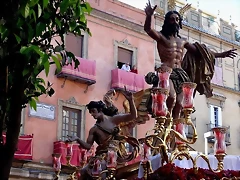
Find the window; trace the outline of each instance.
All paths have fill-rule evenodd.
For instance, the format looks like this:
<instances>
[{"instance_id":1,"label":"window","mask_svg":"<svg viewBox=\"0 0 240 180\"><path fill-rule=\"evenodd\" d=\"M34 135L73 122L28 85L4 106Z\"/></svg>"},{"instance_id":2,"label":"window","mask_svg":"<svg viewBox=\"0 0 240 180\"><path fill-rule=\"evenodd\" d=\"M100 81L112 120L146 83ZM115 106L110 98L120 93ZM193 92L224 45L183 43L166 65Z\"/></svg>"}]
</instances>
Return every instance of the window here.
<instances>
[{"instance_id":1,"label":"window","mask_svg":"<svg viewBox=\"0 0 240 180\"><path fill-rule=\"evenodd\" d=\"M118 48L118 64L117 64L119 68L121 68L123 64L127 63L131 66L129 67L132 67L132 63L133 51L119 47Z\"/></svg>"},{"instance_id":2,"label":"window","mask_svg":"<svg viewBox=\"0 0 240 180\"><path fill-rule=\"evenodd\" d=\"M81 127L81 111L79 110L69 108L65 107L63 107L62 114L62 121L63 125L62 126L62 140L66 140L68 135L73 136L78 136L79 138Z\"/></svg>"},{"instance_id":3,"label":"window","mask_svg":"<svg viewBox=\"0 0 240 180\"><path fill-rule=\"evenodd\" d=\"M213 127L222 126L222 111L221 107L216 106L212 105L210 105L210 118L211 128Z\"/></svg>"},{"instance_id":4,"label":"window","mask_svg":"<svg viewBox=\"0 0 240 180\"><path fill-rule=\"evenodd\" d=\"M67 34L66 36L65 45L66 43L66 48L67 50L72 52L75 56L79 57L83 57L83 41L84 37L82 35L80 36L76 36L72 34Z\"/></svg>"},{"instance_id":5,"label":"window","mask_svg":"<svg viewBox=\"0 0 240 180\"><path fill-rule=\"evenodd\" d=\"M160 7L163 8L164 8L164 2L162 1L160 1Z\"/></svg>"},{"instance_id":6,"label":"window","mask_svg":"<svg viewBox=\"0 0 240 180\"><path fill-rule=\"evenodd\" d=\"M81 36L76 36L73 34L69 33L65 35L65 42L66 50L72 52L75 56L87 59L88 49L88 34L86 32L82 32Z\"/></svg>"},{"instance_id":7,"label":"window","mask_svg":"<svg viewBox=\"0 0 240 180\"><path fill-rule=\"evenodd\" d=\"M114 60L116 64L116 67L121 68L124 63L129 63L130 66L135 65L137 65L137 48L132 46L128 41L126 38L125 40L121 41L114 41Z\"/></svg>"},{"instance_id":8,"label":"window","mask_svg":"<svg viewBox=\"0 0 240 180\"><path fill-rule=\"evenodd\" d=\"M218 116L219 111L218 113L218 107L213 107L214 109L214 124L217 125L219 124L218 120L219 122L219 116L218 118L219 114Z\"/></svg>"},{"instance_id":9,"label":"window","mask_svg":"<svg viewBox=\"0 0 240 180\"><path fill-rule=\"evenodd\" d=\"M85 115L86 107L82 105L81 105L77 102L76 101L74 97L72 97L68 100L64 101L62 100L58 100L58 127L57 136L58 140L66 140L67 135L73 135L77 136L82 139L85 140Z\"/></svg>"}]
</instances>

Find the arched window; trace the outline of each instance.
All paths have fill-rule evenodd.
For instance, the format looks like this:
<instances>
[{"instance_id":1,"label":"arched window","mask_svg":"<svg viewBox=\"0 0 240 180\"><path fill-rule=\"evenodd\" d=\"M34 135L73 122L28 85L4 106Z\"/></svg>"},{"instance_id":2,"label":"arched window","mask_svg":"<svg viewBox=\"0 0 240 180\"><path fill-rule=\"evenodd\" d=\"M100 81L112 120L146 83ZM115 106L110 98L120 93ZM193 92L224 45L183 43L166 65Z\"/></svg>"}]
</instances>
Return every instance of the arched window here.
<instances>
[{"instance_id":1,"label":"arched window","mask_svg":"<svg viewBox=\"0 0 240 180\"><path fill-rule=\"evenodd\" d=\"M240 90L240 71L238 74L238 82L239 92Z\"/></svg>"},{"instance_id":2,"label":"arched window","mask_svg":"<svg viewBox=\"0 0 240 180\"><path fill-rule=\"evenodd\" d=\"M207 47L213 52L217 53L218 52L214 47L210 46ZM217 58L215 60L215 66L218 66L219 67L220 60L221 59Z\"/></svg>"},{"instance_id":3,"label":"arched window","mask_svg":"<svg viewBox=\"0 0 240 180\"><path fill-rule=\"evenodd\" d=\"M237 68L240 69L240 58L237 62Z\"/></svg>"}]
</instances>

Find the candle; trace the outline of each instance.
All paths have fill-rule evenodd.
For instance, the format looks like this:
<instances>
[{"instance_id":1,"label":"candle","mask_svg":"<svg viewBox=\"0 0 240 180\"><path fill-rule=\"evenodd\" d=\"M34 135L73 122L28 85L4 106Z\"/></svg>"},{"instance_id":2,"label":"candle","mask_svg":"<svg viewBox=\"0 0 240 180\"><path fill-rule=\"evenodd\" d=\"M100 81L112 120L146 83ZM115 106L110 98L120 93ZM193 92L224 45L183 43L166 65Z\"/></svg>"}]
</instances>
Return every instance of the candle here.
<instances>
[{"instance_id":1,"label":"candle","mask_svg":"<svg viewBox=\"0 0 240 180\"><path fill-rule=\"evenodd\" d=\"M66 144L65 142L67 149L67 156L72 156L72 143L67 141L66 140Z\"/></svg>"},{"instance_id":2,"label":"candle","mask_svg":"<svg viewBox=\"0 0 240 180\"><path fill-rule=\"evenodd\" d=\"M99 160L95 160L93 169L92 174L95 175L100 175L101 167L101 162Z\"/></svg>"},{"instance_id":3,"label":"candle","mask_svg":"<svg viewBox=\"0 0 240 180\"><path fill-rule=\"evenodd\" d=\"M196 88L196 84L195 83L185 82L185 84L184 82L182 86L183 94L183 99L182 104L183 108L193 108L193 97L194 89Z\"/></svg>"},{"instance_id":4,"label":"candle","mask_svg":"<svg viewBox=\"0 0 240 180\"><path fill-rule=\"evenodd\" d=\"M152 93L152 112L155 116L156 115L157 103L157 97L155 93Z\"/></svg>"},{"instance_id":5,"label":"candle","mask_svg":"<svg viewBox=\"0 0 240 180\"><path fill-rule=\"evenodd\" d=\"M168 91L167 89L157 88L158 89L153 89L152 96L152 111L154 115L158 117L162 116L166 116L167 115L167 111L166 100L168 95Z\"/></svg>"},{"instance_id":6,"label":"candle","mask_svg":"<svg viewBox=\"0 0 240 180\"><path fill-rule=\"evenodd\" d=\"M169 78L172 71L171 68L170 68L166 66L163 66L159 68L159 75L158 73L159 79L159 85L157 85L161 88L165 88L168 89L169 87Z\"/></svg>"},{"instance_id":7,"label":"candle","mask_svg":"<svg viewBox=\"0 0 240 180\"><path fill-rule=\"evenodd\" d=\"M222 154L226 153L225 135L225 129L220 127L221 128L216 128L218 127L214 128L213 129L213 130L215 138L214 150L215 154Z\"/></svg>"},{"instance_id":8,"label":"candle","mask_svg":"<svg viewBox=\"0 0 240 180\"><path fill-rule=\"evenodd\" d=\"M117 165L117 161L116 163L117 157L116 151L115 153L113 150L108 150L108 156L107 167L110 168L115 168Z\"/></svg>"},{"instance_id":9,"label":"candle","mask_svg":"<svg viewBox=\"0 0 240 180\"><path fill-rule=\"evenodd\" d=\"M149 146L147 144L143 143L141 147L141 161L147 161L149 157L151 154L151 150Z\"/></svg>"},{"instance_id":10,"label":"candle","mask_svg":"<svg viewBox=\"0 0 240 180\"><path fill-rule=\"evenodd\" d=\"M61 155L53 155L53 167L55 171L59 171L61 168L61 163L60 158L61 160Z\"/></svg>"},{"instance_id":11,"label":"candle","mask_svg":"<svg viewBox=\"0 0 240 180\"><path fill-rule=\"evenodd\" d=\"M81 150L80 155L80 159L79 157L80 162L87 162L87 159L86 150Z\"/></svg>"},{"instance_id":12,"label":"candle","mask_svg":"<svg viewBox=\"0 0 240 180\"><path fill-rule=\"evenodd\" d=\"M186 136L184 128L184 124L182 123L177 123L175 127L175 130L181 134L185 139L186 137ZM185 144L177 138L176 139L176 144Z\"/></svg>"},{"instance_id":13,"label":"candle","mask_svg":"<svg viewBox=\"0 0 240 180\"><path fill-rule=\"evenodd\" d=\"M77 179L80 179L81 175L81 173L79 172L77 172Z\"/></svg>"}]
</instances>

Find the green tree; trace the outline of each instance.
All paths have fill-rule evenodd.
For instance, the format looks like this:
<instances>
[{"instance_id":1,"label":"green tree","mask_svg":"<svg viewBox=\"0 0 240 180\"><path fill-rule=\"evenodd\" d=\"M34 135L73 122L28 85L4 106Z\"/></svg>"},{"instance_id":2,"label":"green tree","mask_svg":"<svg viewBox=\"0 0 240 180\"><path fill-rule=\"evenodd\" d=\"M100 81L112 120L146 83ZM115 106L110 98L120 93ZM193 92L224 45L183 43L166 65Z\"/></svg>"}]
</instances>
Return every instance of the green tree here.
<instances>
[{"instance_id":1,"label":"green tree","mask_svg":"<svg viewBox=\"0 0 240 180\"><path fill-rule=\"evenodd\" d=\"M21 110L29 103L31 107L36 108L36 102L39 96L46 94L51 96L54 92L49 81L45 83L44 79L40 78L39 75L43 70L48 76L50 65L55 64L57 71L60 71L62 66L75 61L75 68L80 64L71 52L64 51L64 35L69 32L79 36L83 30L90 33L87 27L86 13L91 13L91 8L88 3L81 0L2 0L0 10L0 97L0 134L4 131L6 132L6 142L4 145L1 134L0 137L0 179L4 180L8 179L18 139L21 123ZM55 36L61 37L61 42L58 42L58 46L53 47L51 42Z\"/></svg>"}]
</instances>

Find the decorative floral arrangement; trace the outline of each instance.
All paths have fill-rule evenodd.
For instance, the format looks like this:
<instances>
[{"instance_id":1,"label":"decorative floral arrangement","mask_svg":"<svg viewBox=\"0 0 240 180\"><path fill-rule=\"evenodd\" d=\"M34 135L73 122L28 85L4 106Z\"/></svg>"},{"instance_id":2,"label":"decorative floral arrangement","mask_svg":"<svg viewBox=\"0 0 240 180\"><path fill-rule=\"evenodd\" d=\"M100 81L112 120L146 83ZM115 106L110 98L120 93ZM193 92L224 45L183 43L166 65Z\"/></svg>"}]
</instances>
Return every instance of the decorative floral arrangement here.
<instances>
[{"instance_id":1,"label":"decorative floral arrangement","mask_svg":"<svg viewBox=\"0 0 240 180\"><path fill-rule=\"evenodd\" d=\"M153 173L149 175L148 180L194 180L219 180L227 178L239 179L236 177L240 177L240 171L226 170L223 171L218 173L215 173L208 169L206 169L198 168L198 169L197 173L195 173L193 168L191 169L184 169L174 165L176 164L170 164L170 163L163 166L158 169ZM135 180L142 180L145 178L139 178Z\"/></svg>"}]
</instances>

